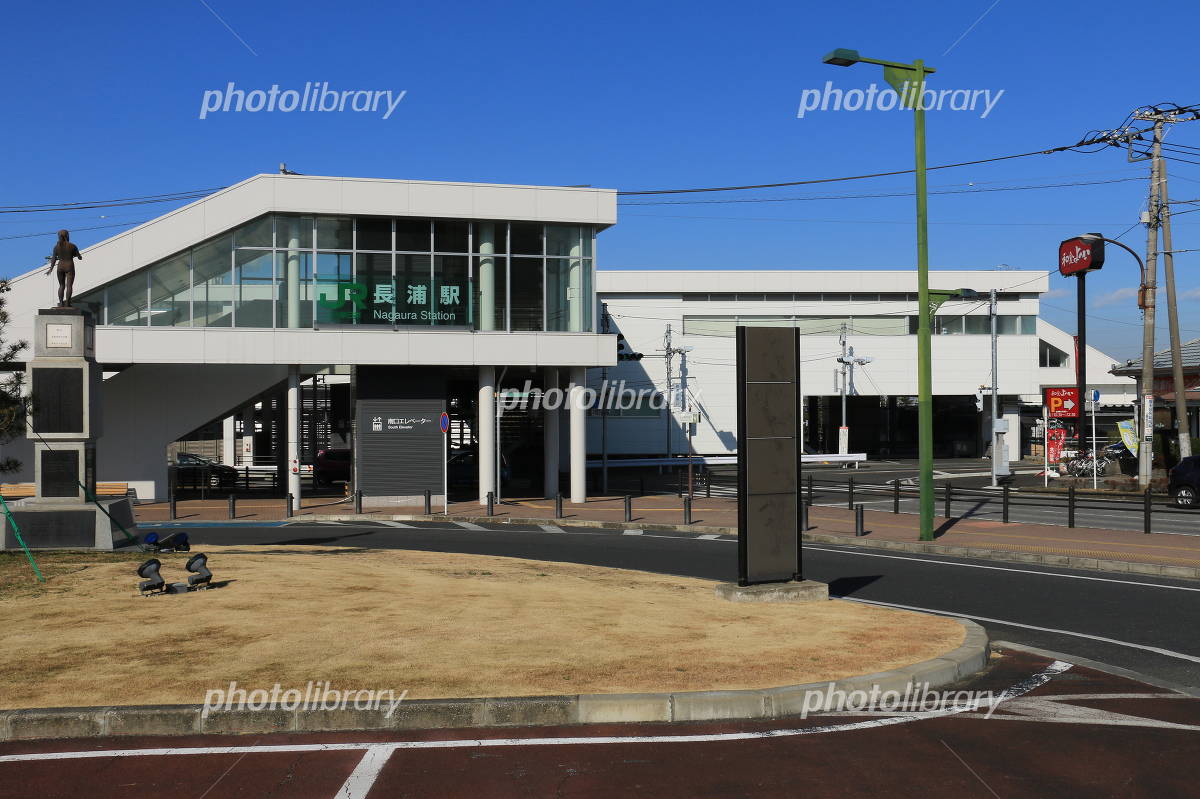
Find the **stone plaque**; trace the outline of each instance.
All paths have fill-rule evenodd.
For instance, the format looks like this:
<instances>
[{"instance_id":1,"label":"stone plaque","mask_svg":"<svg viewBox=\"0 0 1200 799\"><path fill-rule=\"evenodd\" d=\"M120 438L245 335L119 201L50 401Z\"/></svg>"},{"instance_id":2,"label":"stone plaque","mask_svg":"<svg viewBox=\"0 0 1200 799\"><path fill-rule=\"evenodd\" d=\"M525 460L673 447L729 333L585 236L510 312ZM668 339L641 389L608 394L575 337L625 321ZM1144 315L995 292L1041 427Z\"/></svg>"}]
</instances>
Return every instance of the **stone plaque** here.
<instances>
[{"instance_id":1,"label":"stone plaque","mask_svg":"<svg viewBox=\"0 0 1200 799\"><path fill-rule=\"evenodd\" d=\"M48 324L46 327L46 334L47 340L45 345L49 348L70 348L72 345L72 326L68 324Z\"/></svg>"}]
</instances>

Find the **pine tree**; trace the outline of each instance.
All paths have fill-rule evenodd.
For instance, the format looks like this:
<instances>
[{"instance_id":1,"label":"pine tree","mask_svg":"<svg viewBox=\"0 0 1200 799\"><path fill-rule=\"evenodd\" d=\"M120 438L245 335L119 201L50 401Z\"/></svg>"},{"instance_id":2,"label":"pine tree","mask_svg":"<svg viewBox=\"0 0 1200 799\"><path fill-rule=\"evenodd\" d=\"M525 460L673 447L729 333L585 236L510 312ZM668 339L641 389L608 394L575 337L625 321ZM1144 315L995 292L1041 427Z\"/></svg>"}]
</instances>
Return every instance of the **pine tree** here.
<instances>
[{"instance_id":1,"label":"pine tree","mask_svg":"<svg viewBox=\"0 0 1200 799\"><path fill-rule=\"evenodd\" d=\"M5 340L4 332L10 319L3 294L11 289L8 280L0 280L0 370L4 370L5 376L0 378L0 444L5 444L24 434L27 405L27 400L23 395L24 369L11 366L20 363L19 355L28 348L28 342L20 341L10 343ZM0 458L0 473L9 473L18 470L21 465L14 457Z\"/></svg>"}]
</instances>

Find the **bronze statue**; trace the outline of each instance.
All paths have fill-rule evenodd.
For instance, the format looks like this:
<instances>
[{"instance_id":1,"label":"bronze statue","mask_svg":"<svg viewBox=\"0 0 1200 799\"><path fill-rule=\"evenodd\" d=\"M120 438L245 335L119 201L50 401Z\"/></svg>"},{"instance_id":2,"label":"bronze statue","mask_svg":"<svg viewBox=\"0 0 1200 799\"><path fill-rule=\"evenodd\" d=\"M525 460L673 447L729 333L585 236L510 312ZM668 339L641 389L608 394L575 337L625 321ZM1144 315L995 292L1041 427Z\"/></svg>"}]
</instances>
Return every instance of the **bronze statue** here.
<instances>
[{"instance_id":1,"label":"bronze statue","mask_svg":"<svg viewBox=\"0 0 1200 799\"><path fill-rule=\"evenodd\" d=\"M64 229L58 231L58 240L53 250L47 274L57 266L58 288L58 307L69 307L71 303L75 270L75 259L82 260L82 256L76 245L69 240L69 232Z\"/></svg>"}]
</instances>

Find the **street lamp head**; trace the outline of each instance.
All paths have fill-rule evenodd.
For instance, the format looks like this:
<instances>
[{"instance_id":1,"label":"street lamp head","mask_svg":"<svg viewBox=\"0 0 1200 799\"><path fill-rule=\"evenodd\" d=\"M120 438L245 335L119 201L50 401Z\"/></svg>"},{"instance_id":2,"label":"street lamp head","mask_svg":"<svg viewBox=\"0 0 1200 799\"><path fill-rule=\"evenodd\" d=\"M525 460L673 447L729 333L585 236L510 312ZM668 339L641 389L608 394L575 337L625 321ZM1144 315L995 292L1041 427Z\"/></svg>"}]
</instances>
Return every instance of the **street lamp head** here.
<instances>
[{"instance_id":1,"label":"street lamp head","mask_svg":"<svg viewBox=\"0 0 1200 799\"><path fill-rule=\"evenodd\" d=\"M851 66L859 62L860 58L858 51L852 49L838 48L825 55L822 63L845 67Z\"/></svg>"},{"instance_id":2,"label":"street lamp head","mask_svg":"<svg viewBox=\"0 0 1200 799\"><path fill-rule=\"evenodd\" d=\"M963 288L958 290L958 295L964 299L975 299L980 296L978 291L968 288Z\"/></svg>"}]
</instances>

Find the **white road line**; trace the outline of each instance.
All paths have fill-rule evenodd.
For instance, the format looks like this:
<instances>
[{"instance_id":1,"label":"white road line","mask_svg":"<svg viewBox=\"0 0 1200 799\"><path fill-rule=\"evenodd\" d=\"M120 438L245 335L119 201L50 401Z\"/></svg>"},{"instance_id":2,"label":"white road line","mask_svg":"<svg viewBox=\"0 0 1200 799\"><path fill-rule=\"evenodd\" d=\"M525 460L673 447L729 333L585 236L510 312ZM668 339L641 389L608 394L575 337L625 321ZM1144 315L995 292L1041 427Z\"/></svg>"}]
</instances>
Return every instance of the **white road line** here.
<instances>
[{"instance_id":1,"label":"white road line","mask_svg":"<svg viewBox=\"0 0 1200 799\"><path fill-rule=\"evenodd\" d=\"M644 530L638 529L627 529L622 531L622 535L643 535Z\"/></svg>"},{"instance_id":2,"label":"white road line","mask_svg":"<svg viewBox=\"0 0 1200 799\"><path fill-rule=\"evenodd\" d=\"M454 521L454 524L468 530L479 531L487 531L487 528L481 526L470 522L460 521Z\"/></svg>"},{"instance_id":3,"label":"white road line","mask_svg":"<svg viewBox=\"0 0 1200 799\"><path fill-rule=\"evenodd\" d=\"M1138 586L1195 592L1200 592L1200 588L1156 584L1137 581L1048 572L947 561L932 559L861 552L844 549L834 549L806 544L803 548L826 552L911 561L967 568L974 568L1064 578L1116 583L1133 586Z\"/></svg>"},{"instance_id":4,"label":"white road line","mask_svg":"<svg viewBox=\"0 0 1200 799\"><path fill-rule=\"evenodd\" d=\"M396 521L386 520L379 520L378 523L385 526L397 528L410 529L417 529L412 525Z\"/></svg>"},{"instance_id":5,"label":"white road line","mask_svg":"<svg viewBox=\"0 0 1200 799\"><path fill-rule=\"evenodd\" d=\"M563 529L559 527L551 525L538 525L541 530L548 533L564 533Z\"/></svg>"},{"instance_id":6,"label":"white road line","mask_svg":"<svg viewBox=\"0 0 1200 799\"><path fill-rule=\"evenodd\" d=\"M988 708L1018 698L1046 684L1055 676L1073 668L1071 663L1055 660L1041 671L987 699L976 700L954 707L889 718L877 718L851 723L800 728L758 730L724 733L630 736L601 736L587 737L466 739L318 744L94 750L0 755L0 763L114 758L119 757L291 753L369 750L350 777L383 767L379 760L397 750L580 745L700 743L772 739L892 726L926 719L946 717ZM374 758L370 757L372 749L381 754Z\"/></svg>"},{"instance_id":7,"label":"white road line","mask_svg":"<svg viewBox=\"0 0 1200 799\"><path fill-rule=\"evenodd\" d=\"M385 745L370 746L356 767L336 794L336 799L365 799L376 781L381 771L395 750L393 746Z\"/></svg>"},{"instance_id":8,"label":"white road line","mask_svg":"<svg viewBox=\"0 0 1200 799\"><path fill-rule=\"evenodd\" d=\"M1146 651L1169 657L1200 663L1200 657L1177 652L1147 645L1132 643L1109 638L1071 631L1025 624L1008 620L997 619L952 611L918 607L879 601L860 599L852 597L841 597L849 601L928 613L945 616L964 618L1007 626L1065 635Z\"/></svg>"},{"instance_id":9,"label":"white road line","mask_svg":"<svg viewBox=\"0 0 1200 799\"><path fill-rule=\"evenodd\" d=\"M702 540L720 540L721 536L717 534L704 534L697 537Z\"/></svg>"}]
</instances>

